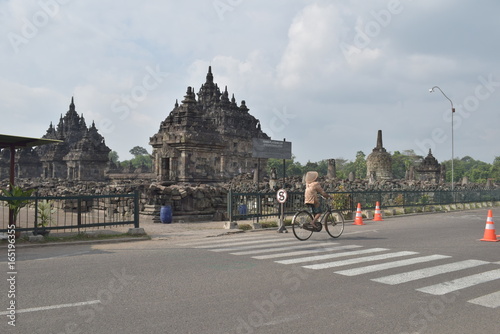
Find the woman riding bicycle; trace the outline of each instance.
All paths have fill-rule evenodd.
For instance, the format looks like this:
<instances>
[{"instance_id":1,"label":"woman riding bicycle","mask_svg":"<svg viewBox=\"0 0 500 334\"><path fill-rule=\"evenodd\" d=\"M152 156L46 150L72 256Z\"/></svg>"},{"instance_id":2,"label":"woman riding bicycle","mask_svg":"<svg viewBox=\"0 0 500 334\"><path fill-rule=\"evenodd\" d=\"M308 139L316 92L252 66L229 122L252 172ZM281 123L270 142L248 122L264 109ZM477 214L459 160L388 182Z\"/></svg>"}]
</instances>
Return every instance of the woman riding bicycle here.
<instances>
[{"instance_id":1,"label":"woman riding bicycle","mask_svg":"<svg viewBox=\"0 0 500 334\"><path fill-rule=\"evenodd\" d=\"M310 210L313 215L313 220L311 224L315 229L320 227L315 223L320 219L322 212L318 196L318 193L326 198L330 198L330 195L325 192L317 180L318 176L318 172L314 171L310 171L305 175L306 189L304 195L305 199L304 203L308 206Z\"/></svg>"}]
</instances>

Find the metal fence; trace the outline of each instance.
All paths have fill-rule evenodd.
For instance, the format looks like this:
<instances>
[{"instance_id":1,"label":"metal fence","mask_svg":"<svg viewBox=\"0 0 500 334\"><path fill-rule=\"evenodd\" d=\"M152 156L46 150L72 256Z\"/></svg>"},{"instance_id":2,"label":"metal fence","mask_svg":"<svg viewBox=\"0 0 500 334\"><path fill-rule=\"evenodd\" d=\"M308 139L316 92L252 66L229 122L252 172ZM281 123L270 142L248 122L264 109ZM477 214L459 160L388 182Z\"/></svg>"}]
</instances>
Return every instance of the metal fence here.
<instances>
[{"instance_id":1,"label":"metal fence","mask_svg":"<svg viewBox=\"0 0 500 334\"><path fill-rule=\"evenodd\" d=\"M500 201L500 189L487 190L425 191L363 191L341 192L328 193L333 196L333 205L335 209L342 211L347 214L356 211L357 204L360 203L363 209L374 210L378 201L381 209L396 208L421 207L428 207L464 203ZM280 212L280 205L277 201L276 197L276 193L240 193L228 192L228 213L230 221L237 220L267 217L279 216ZM293 214L299 210L305 208L303 192L289 192L287 201L284 205L284 213L288 215Z\"/></svg>"},{"instance_id":2,"label":"metal fence","mask_svg":"<svg viewBox=\"0 0 500 334\"><path fill-rule=\"evenodd\" d=\"M92 196L57 196L7 197L0 197L0 215L1 221L0 228L0 232L8 232L9 214L8 200L24 200L28 201L27 205L22 208L19 213L16 220L16 231L31 231L43 229L41 225L45 215L46 230L68 230L105 227L124 225L134 225L135 229L139 227L139 192L128 194L98 195Z\"/></svg>"}]
</instances>

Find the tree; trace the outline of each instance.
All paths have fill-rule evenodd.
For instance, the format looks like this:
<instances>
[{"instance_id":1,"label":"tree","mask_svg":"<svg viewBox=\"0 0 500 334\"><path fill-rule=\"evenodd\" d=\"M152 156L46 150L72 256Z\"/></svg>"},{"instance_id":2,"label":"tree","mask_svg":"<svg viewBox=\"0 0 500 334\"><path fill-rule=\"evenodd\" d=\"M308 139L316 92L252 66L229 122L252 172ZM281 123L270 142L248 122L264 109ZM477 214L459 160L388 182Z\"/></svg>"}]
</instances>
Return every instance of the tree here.
<instances>
[{"instance_id":1,"label":"tree","mask_svg":"<svg viewBox=\"0 0 500 334\"><path fill-rule=\"evenodd\" d=\"M336 158L335 161L336 173L337 173L336 177L340 179L347 179L348 175L348 174L346 171L346 165L350 163L348 160L341 157L342 158Z\"/></svg>"},{"instance_id":2,"label":"tree","mask_svg":"<svg viewBox=\"0 0 500 334\"><path fill-rule=\"evenodd\" d=\"M292 155L292 160L285 160L285 169L287 177L293 176L302 175L303 168L300 162L295 162L295 156ZM283 159L275 159L269 158L267 164L267 168L269 175L272 168L276 169L278 179L283 177Z\"/></svg>"},{"instance_id":3,"label":"tree","mask_svg":"<svg viewBox=\"0 0 500 334\"><path fill-rule=\"evenodd\" d=\"M125 168L127 168L131 164L133 168L138 168L143 166L144 165L151 169L152 165L152 158L151 156L146 149L139 146L136 146L129 151L133 156L134 154L134 158L120 162L121 166Z\"/></svg>"},{"instance_id":4,"label":"tree","mask_svg":"<svg viewBox=\"0 0 500 334\"><path fill-rule=\"evenodd\" d=\"M392 171L394 179L404 179L406 175L406 171L410 169L411 166L416 166L418 162L422 161L422 156L417 156L413 150L404 150L403 153L396 150L392 156Z\"/></svg>"},{"instance_id":5,"label":"tree","mask_svg":"<svg viewBox=\"0 0 500 334\"><path fill-rule=\"evenodd\" d=\"M119 162L119 157L117 152L115 151L111 151L108 156L110 161L111 161L116 164L120 163Z\"/></svg>"},{"instance_id":6,"label":"tree","mask_svg":"<svg viewBox=\"0 0 500 334\"><path fill-rule=\"evenodd\" d=\"M130 150L129 153L133 155L135 157L143 155L149 155L148 151L144 148L139 146L136 146Z\"/></svg>"},{"instance_id":7,"label":"tree","mask_svg":"<svg viewBox=\"0 0 500 334\"><path fill-rule=\"evenodd\" d=\"M349 164L348 171L348 175L351 171L355 173L356 178L362 179L366 178L367 169L365 156L364 152L360 151L359 150L356 154L356 158L354 162L351 164Z\"/></svg>"},{"instance_id":8,"label":"tree","mask_svg":"<svg viewBox=\"0 0 500 334\"><path fill-rule=\"evenodd\" d=\"M454 178L454 182L460 182L464 176L467 176L470 182L484 183L488 178L492 177L492 165L472 158L470 156L466 156L462 158L456 158L453 160L454 168L453 174ZM451 179L451 160L447 160L442 163L446 166L446 179L448 183Z\"/></svg>"},{"instance_id":9,"label":"tree","mask_svg":"<svg viewBox=\"0 0 500 334\"><path fill-rule=\"evenodd\" d=\"M490 177L494 179L495 182L500 182L500 156L496 156L494 160L492 166L491 164L490 173Z\"/></svg>"}]
</instances>

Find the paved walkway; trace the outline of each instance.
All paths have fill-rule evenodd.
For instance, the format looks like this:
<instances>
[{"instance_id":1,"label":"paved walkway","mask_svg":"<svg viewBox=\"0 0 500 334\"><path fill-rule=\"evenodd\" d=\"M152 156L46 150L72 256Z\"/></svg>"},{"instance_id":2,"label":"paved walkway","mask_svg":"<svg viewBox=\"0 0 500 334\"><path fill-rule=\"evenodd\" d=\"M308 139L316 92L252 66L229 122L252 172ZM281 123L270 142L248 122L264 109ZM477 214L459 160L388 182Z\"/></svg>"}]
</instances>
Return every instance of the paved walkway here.
<instances>
[{"instance_id":1,"label":"paved walkway","mask_svg":"<svg viewBox=\"0 0 500 334\"><path fill-rule=\"evenodd\" d=\"M169 239L183 237L211 237L231 233L239 233L244 231L237 229L225 229L224 227L226 222L222 221L194 222L172 223L170 224L154 223L152 217L144 216L140 216L140 227L144 229L147 234L153 239ZM131 226L125 226L121 227L114 227L110 230L122 233L126 233ZM110 231L109 229L101 231Z\"/></svg>"}]
</instances>

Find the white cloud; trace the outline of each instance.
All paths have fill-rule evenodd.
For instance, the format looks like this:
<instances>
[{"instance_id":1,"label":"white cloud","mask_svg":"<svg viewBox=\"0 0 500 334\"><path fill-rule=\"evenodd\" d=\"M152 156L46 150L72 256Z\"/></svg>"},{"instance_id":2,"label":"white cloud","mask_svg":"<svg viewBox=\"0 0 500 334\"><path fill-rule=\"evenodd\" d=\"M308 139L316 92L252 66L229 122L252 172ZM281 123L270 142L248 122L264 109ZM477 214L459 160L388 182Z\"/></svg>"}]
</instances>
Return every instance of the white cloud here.
<instances>
[{"instance_id":1,"label":"white cloud","mask_svg":"<svg viewBox=\"0 0 500 334\"><path fill-rule=\"evenodd\" d=\"M283 87L289 89L295 89L306 83L310 83L316 77L321 77L325 75L332 75L339 65L337 61L338 57L338 53L337 49L339 29L341 20L337 8L333 5L324 5L315 3L304 8L294 19L289 29L288 38L288 44L278 68L278 79Z\"/></svg>"},{"instance_id":2,"label":"white cloud","mask_svg":"<svg viewBox=\"0 0 500 334\"><path fill-rule=\"evenodd\" d=\"M212 66L215 81L222 90L226 86L239 102L245 100L251 112L276 139L286 138L293 142L294 154L300 162L339 157L354 159L356 152L362 149L367 155L374 146L377 129L383 129L385 147L391 151L417 148L416 142L432 138L432 131L439 127L448 134L450 123L442 118L448 103L441 95L427 93L430 86L439 85L459 105L475 92L480 76L500 82L496 61L499 24L495 16L500 5L492 0L480 5L463 1L400 1L401 8L393 9L390 19L382 17L394 2L384 0L370 1L353 0L338 2L319 0L232 1L221 19L212 1L192 0L188 1L152 0L141 4L128 0L117 2L90 0L86 1L69 1L31 36L22 36L24 26L42 9L37 1L0 1L0 63L3 69L0 84L0 100L1 132L38 136L43 135L51 122L57 122L61 113L65 113L73 95L78 113L83 113L89 126L93 119L111 149L118 151L121 159L127 159L130 148L138 145L149 149L149 138L172 109L176 99L182 100L188 86L194 86L196 93L205 80L208 66ZM456 153L491 162L500 152L494 140L497 105L500 101L499 87L493 85L493 90L462 123L456 132ZM148 68L158 68L165 74L161 83L127 108L123 98L139 92ZM445 142L437 144L433 153L439 161L449 159L451 143L449 138ZM19 44L17 53L7 37L9 33L19 34L28 42ZM106 128L102 120L109 120L113 130Z\"/></svg>"}]
</instances>

